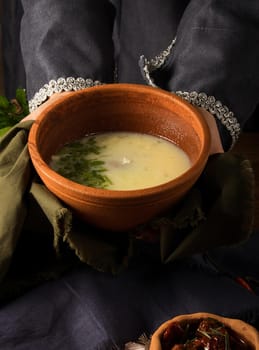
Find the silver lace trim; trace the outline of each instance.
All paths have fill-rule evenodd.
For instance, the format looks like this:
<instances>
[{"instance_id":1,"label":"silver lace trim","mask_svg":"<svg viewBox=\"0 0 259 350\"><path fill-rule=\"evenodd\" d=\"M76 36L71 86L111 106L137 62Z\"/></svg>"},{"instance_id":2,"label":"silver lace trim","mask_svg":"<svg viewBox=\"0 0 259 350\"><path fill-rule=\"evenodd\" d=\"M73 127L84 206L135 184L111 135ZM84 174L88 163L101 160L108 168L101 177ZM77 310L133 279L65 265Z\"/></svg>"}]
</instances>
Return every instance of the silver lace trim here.
<instances>
[{"instance_id":1,"label":"silver lace trim","mask_svg":"<svg viewBox=\"0 0 259 350\"><path fill-rule=\"evenodd\" d=\"M165 63L172 50L173 46L175 45L176 39L177 38L174 38L168 47L158 55L153 58L149 60L143 55L140 56L140 62L142 62L142 66L143 72L145 79L150 86L157 87L152 78L151 77L151 73L156 70L162 67Z\"/></svg>"},{"instance_id":2,"label":"silver lace trim","mask_svg":"<svg viewBox=\"0 0 259 350\"><path fill-rule=\"evenodd\" d=\"M176 95L177 95L184 99L193 105L204 108L218 119L226 128L230 134L232 138L232 142L231 147L232 148L238 139L241 131L240 125L238 121L235 117L233 112L229 111L228 107L224 105L218 100L213 96L207 96L207 94L203 92L199 93L195 91L189 92L176 91ZM176 42L176 37L168 47L168 48L154 58L149 60L142 55L140 58L140 62L142 63L142 69L144 77L149 86L158 87L154 82L150 74L163 66L171 52Z\"/></svg>"},{"instance_id":3,"label":"silver lace trim","mask_svg":"<svg viewBox=\"0 0 259 350\"><path fill-rule=\"evenodd\" d=\"M231 147L232 148L239 137L241 130L238 120L234 117L234 113L228 109L228 107L224 105L218 100L216 100L214 96L207 96L207 94L203 92L198 93L197 91L188 92L177 91L174 93L190 103L195 106L204 108L218 119L226 128L229 132L232 138L232 142Z\"/></svg>"},{"instance_id":4,"label":"silver lace trim","mask_svg":"<svg viewBox=\"0 0 259 350\"><path fill-rule=\"evenodd\" d=\"M79 77L78 78L70 77L65 78L61 77L56 80L52 80L47 84L44 85L39 91L35 93L34 97L29 101L29 109L31 113L35 110L53 94L62 92L67 91L76 91L95 86L103 84L99 80L94 81L90 78L86 79Z\"/></svg>"}]
</instances>

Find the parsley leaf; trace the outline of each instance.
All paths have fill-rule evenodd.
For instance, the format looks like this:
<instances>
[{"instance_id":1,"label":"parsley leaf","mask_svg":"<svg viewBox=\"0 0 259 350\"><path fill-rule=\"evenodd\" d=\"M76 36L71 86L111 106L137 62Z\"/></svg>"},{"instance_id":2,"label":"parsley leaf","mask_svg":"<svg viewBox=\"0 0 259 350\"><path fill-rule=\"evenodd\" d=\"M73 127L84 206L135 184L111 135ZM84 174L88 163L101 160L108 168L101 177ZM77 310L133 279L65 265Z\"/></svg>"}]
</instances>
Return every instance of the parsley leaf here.
<instances>
[{"instance_id":1,"label":"parsley leaf","mask_svg":"<svg viewBox=\"0 0 259 350\"><path fill-rule=\"evenodd\" d=\"M23 118L29 114L29 108L25 89L19 88L16 91L15 99L8 100L5 96L0 96L0 137L4 135L12 126L20 122Z\"/></svg>"}]
</instances>

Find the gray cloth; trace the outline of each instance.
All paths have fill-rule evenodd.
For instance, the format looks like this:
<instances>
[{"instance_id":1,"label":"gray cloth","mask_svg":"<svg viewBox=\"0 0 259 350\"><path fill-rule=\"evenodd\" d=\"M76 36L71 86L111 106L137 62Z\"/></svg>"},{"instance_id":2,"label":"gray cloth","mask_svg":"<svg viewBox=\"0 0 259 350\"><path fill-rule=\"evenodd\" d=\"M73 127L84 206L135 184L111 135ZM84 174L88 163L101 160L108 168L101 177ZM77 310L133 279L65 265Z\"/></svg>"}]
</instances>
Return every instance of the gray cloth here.
<instances>
[{"instance_id":1,"label":"gray cloth","mask_svg":"<svg viewBox=\"0 0 259 350\"><path fill-rule=\"evenodd\" d=\"M238 1L198 0L163 0L163 7L160 0L133 0L114 1L102 0L98 1L42 0L33 3L27 0L4 0L4 48L7 90L9 97L13 97L15 90L22 82L27 89L29 99L46 83L59 77L78 76L109 82L115 81L145 84L138 65L140 54L150 59L165 49L176 35L177 42L165 65L155 73L156 83L166 90L201 91L214 96L233 111L242 127L251 118L259 101L259 76L257 65L259 58L259 48L256 44L259 40L259 6L257 0ZM218 123L219 128L224 147L227 151L231 141L230 137L224 126Z\"/></svg>"}]
</instances>

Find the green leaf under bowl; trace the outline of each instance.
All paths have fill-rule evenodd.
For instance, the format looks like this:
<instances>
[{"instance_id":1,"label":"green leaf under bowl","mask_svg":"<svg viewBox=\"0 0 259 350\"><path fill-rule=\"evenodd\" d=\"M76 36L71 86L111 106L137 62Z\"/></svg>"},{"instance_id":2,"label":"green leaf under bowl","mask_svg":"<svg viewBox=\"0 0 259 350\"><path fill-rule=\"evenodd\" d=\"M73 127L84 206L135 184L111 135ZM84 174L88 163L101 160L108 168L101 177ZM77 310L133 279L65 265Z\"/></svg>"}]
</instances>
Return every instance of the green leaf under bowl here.
<instances>
[{"instance_id":1,"label":"green leaf under bowl","mask_svg":"<svg viewBox=\"0 0 259 350\"><path fill-rule=\"evenodd\" d=\"M5 96L0 96L0 137L4 135L11 127L20 122L23 118L29 114L29 108L25 89L20 88L16 90L16 94L15 99L8 100Z\"/></svg>"}]
</instances>

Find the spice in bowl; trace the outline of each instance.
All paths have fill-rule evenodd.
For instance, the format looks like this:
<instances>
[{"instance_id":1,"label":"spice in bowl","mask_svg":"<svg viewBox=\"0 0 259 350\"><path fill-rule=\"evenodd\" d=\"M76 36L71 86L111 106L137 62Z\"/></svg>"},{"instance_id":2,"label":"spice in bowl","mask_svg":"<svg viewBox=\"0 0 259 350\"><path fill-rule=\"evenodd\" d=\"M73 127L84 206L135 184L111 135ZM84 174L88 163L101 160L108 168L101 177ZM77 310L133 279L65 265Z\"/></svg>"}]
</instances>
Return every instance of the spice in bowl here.
<instances>
[{"instance_id":1,"label":"spice in bowl","mask_svg":"<svg viewBox=\"0 0 259 350\"><path fill-rule=\"evenodd\" d=\"M194 349L205 350L215 349L222 350L229 350L233 349L238 350L251 350L254 348L231 329L219 321L213 318L206 318L199 320L194 320L178 323L180 322L172 322L164 332L161 338L162 350L196 350Z\"/></svg>"}]
</instances>

